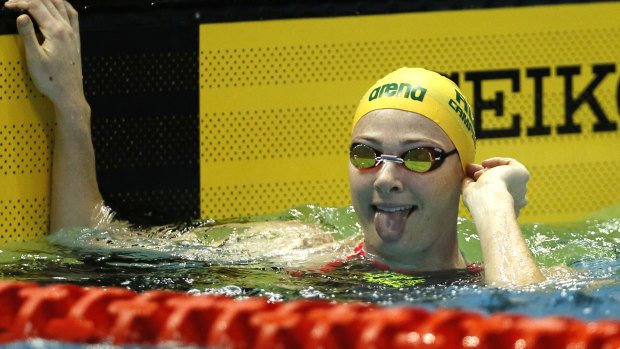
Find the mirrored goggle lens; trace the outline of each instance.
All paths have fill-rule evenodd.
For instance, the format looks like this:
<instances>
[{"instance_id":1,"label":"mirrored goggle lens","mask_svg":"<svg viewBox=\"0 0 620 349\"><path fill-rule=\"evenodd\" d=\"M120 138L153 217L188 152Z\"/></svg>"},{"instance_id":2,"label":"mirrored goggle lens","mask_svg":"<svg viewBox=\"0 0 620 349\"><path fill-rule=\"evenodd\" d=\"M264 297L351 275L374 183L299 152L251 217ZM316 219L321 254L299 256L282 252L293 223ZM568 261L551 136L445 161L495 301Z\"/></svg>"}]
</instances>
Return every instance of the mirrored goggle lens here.
<instances>
[{"instance_id":1,"label":"mirrored goggle lens","mask_svg":"<svg viewBox=\"0 0 620 349\"><path fill-rule=\"evenodd\" d=\"M376 163L376 155L375 151L371 148L367 146L361 145L356 145L351 149L350 154L350 161L356 168L361 169L366 169L374 167Z\"/></svg>"},{"instance_id":2,"label":"mirrored goggle lens","mask_svg":"<svg viewBox=\"0 0 620 349\"><path fill-rule=\"evenodd\" d=\"M433 154L429 150L422 148L418 148L410 150L406 153L403 158L405 166L409 169L416 172L427 172L432 168L433 164Z\"/></svg>"}]
</instances>

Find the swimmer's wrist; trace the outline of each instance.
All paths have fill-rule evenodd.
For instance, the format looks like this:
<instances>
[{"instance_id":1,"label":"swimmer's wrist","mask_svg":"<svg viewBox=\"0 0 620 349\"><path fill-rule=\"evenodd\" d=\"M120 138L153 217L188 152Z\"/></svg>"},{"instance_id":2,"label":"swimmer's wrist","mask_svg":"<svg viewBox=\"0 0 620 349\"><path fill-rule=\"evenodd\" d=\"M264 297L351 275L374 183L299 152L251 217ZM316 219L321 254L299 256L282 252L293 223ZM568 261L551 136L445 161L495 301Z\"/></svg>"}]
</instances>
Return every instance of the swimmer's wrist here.
<instances>
[{"instance_id":1,"label":"swimmer's wrist","mask_svg":"<svg viewBox=\"0 0 620 349\"><path fill-rule=\"evenodd\" d=\"M90 120L91 109L90 106L86 100L82 95L81 97L76 97L63 99L58 102L54 102L54 105L56 113L57 122L61 123L65 121L65 119L73 123L76 118Z\"/></svg>"},{"instance_id":2,"label":"swimmer's wrist","mask_svg":"<svg viewBox=\"0 0 620 349\"><path fill-rule=\"evenodd\" d=\"M58 139L62 139L66 142L80 146L91 143L92 142L91 131L91 109L85 99L77 100L66 101L62 105L55 104L55 117L56 121L55 134Z\"/></svg>"},{"instance_id":3,"label":"swimmer's wrist","mask_svg":"<svg viewBox=\"0 0 620 349\"><path fill-rule=\"evenodd\" d=\"M499 212L512 212L514 215L514 199L507 189L505 184L500 181L495 182L489 182L479 189L477 193L473 194L473 197L469 197L466 203L469 210L474 220L480 218L484 219Z\"/></svg>"},{"instance_id":4,"label":"swimmer's wrist","mask_svg":"<svg viewBox=\"0 0 620 349\"><path fill-rule=\"evenodd\" d=\"M73 112L86 113L90 113L90 107L84 95L82 94L76 94L74 95L64 96L61 98L57 98L52 101L57 111Z\"/></svg>"}]
</instances>

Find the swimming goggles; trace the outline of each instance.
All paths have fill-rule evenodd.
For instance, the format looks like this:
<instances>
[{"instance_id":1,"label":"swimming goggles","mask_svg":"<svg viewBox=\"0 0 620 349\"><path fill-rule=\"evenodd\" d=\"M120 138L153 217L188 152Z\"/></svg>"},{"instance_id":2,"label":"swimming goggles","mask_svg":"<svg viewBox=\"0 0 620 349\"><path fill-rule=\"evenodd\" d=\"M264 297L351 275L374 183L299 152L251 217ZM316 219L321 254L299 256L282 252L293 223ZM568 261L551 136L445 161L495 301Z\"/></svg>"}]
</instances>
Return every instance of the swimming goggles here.
<instances>
[{"instance_id":1,"label":"swimming goggles","mask_svg":"<svg viewBox=\"0 0 620 349\"><path fill-rule=\"evenodd\" d=\"M446 153L442 149L433 147L420 147L411 149L406 152L400 157L392 155L387 155L381 154L370 146L359 143L355 143L351 145L350 154L350 162L358 169L362 171L367 170L373 170L379 168L383 162L390 161L403 164L409 170L418 173L422 173L431 171L439 167L445 158L453 154L458 153L456 149Z\"/></svg>"}]
</instances>

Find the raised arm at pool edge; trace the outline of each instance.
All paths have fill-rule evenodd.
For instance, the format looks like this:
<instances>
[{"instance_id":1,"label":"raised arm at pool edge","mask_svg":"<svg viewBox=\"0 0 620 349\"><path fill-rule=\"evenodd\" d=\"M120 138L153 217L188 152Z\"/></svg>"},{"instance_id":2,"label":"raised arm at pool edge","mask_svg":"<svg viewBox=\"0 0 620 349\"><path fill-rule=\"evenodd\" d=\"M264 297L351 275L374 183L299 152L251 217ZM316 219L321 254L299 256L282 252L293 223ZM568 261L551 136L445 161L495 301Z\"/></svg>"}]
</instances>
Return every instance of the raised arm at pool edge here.
<instances>
[{"instance_id":1,"label":"raised arm at pool edge","mask_svg":"<svg viewBox=\"0 0 620 349\"><path fill-rule=\"evenodd\" d=\"M41 45L35 33L32 20L28 15L22 15L17 18L17 28L23 40L30 74L37 88L54 103L56 119L52 169L50 227L52 232L65 227L76 226L90 226L95 209L101 205L102 201L96 179L94 150L92 143L90 127L90 108L85 98L83 90L78 13L68 2L62 0L10 0L5 3L6 8L26 10L38 24L44 39Z\"/></svg>"}]
</instances>

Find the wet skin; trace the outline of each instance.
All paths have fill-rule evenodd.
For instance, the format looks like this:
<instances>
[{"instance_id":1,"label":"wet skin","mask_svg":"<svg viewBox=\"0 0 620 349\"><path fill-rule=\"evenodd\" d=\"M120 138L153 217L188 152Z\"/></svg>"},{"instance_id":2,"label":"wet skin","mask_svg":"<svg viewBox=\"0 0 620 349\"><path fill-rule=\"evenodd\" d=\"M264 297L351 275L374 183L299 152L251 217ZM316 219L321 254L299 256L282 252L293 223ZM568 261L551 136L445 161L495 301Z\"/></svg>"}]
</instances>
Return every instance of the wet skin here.
<instances>
[{"instance_id":1,"label":"wet skin","mask_svg":"<svg viewBox=\"0 0 620 349\"><path fill-rule=\"evenodd\" d=\"M465 267L465 262L459 252L456 231L461 182L464 176L459 157L455 154L446 158L440 167L427 173L415 173L405 168L402 164L387 162L377 170L361 171L349 163L349 176L352 202L363 229L365 238L365 249L381 261L387 262L391 267L421 270L435 270ZM417 147L438 147L448 152L455 148L452 142L442 129L430 119L415 113L393 109L384 109L371 112L360 120L353 131L351 142L367 144L383 154L400 156L408 150Z\"/></svg>"}]
</instances>

